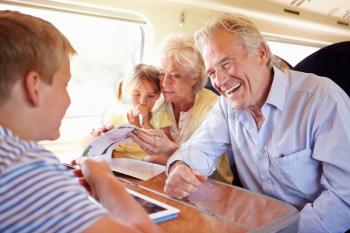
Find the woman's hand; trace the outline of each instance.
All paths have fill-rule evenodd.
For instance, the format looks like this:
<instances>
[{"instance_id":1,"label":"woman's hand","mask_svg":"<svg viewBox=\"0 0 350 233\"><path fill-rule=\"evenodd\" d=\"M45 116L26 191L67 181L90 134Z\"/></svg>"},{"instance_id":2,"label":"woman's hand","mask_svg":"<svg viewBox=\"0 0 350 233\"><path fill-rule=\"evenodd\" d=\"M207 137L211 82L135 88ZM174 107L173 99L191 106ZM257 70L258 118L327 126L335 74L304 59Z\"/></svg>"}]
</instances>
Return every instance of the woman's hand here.
<instances>
[{"instance_id":1,"label":"woman's hand","mask_svg":"<svg viewBox=\"0 0 350 233\"><path fill-rule=\"evenodd\" d=\"M129 135L144 151L150 155L161 155L159 154L165 155L169 157L178 149L178 145L170 140L163 131L164 130L153 129L149 129L151 130L140 131L142 130L135 130L131 132L128 133L128 137Z\"/></svg>"}]
</instances>

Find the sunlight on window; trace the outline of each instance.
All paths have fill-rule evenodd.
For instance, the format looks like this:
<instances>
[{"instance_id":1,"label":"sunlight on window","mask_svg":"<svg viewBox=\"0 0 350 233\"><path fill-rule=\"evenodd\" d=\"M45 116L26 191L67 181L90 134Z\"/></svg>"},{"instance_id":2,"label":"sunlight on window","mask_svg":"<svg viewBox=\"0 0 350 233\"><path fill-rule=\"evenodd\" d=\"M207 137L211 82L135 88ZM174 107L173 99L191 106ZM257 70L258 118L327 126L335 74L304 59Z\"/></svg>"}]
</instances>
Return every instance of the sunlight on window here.
<instances>
[{"instance_id":1,"label":"sunlight on window","mask_svg":"<svg viewBox=\"0 0 350 233\"><path fill-rule=\"evenodd\" d=\"M272 52L274 54L282 58L287 61L287 62L293 66L294 66L306 57L316 51L320 49L319 47L314 47L310 46L293 44L281 42L272 41L268 41L268 45L269 45Z\"/></svg>"},{"instance_id":2,"label":"sunlight on window","mask_svg":"<svg viewBox=\"0 0 350 233\"><path fill-rule=\"evenodd\" d=\"M142 45L142 25L137 23L132 23L120 20L110 19L100 17L48 10L39 9L0 4L0 9L15 10L24 13L40 17L54 24L69 40L79 54L72 58L71 65L72 78L68 88L71 98L71 104L67 111L60 128L61 136L58 140L50 142L42 142L43 145L54 152L62 161L67 162L81 154L82 148L79 144L79 141L90 132L93 127L99 127L103 111L115 102L115 86L118 79L122 78L130 67L134 64L140 62L140 57Z\"/></svg>"}]
</instances>

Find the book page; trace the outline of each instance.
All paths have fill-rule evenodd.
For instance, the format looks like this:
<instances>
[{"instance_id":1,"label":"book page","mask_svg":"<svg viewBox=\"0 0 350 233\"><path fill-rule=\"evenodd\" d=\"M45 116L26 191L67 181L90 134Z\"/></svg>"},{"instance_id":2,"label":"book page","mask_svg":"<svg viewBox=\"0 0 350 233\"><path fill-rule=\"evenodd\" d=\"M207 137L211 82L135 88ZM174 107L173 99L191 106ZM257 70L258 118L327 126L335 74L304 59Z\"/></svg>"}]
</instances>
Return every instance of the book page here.
<instances>
[{"instance_id":1,"label":"book page","mask_svg":"<svg viewBox=\"0 0 350 233\"><path fill-rule=\"evenodd\" d=\"M129 132L139 128L133 125L129 124L123 124L118 127L114 128L98 137L86 148L83 154L83 156L98 156L102 155L106 157L107 158L111 158L112 153L114 147L122 143L126 143L131 141L131 139L127 135Z\"/></svg>"},{"instance_id":2,"label":"book page","mask_svg":"<svg viewBox=\"0 0 350 233\"><path fill-rule=\"evenodd\" d=\"M143 180L147 180L165 171L165 166L160 165L140 160L125 158L112 158L112 154L115 147L120 144L130 142L132 139L127 136L128 133L134 130L139 128L133 125L128 124L124 124L116 128L114 128L98 137L92 142L84 152L83 156L98 156L106 160L110 165L112 170L116 172L131 176Z\"/></svg>"},{"instance_id":3,"label":"book page","mask_svg":"<svg viewBox=\"0 0 350 233\"><path fill-rule=\"evenodd\" d=\"M113 171L124 174L143 180L148 180L157 175L165 171L165 166L148 162L140 160L125 158L113 158L108 161Z\"/></svg>"}]
</instances>

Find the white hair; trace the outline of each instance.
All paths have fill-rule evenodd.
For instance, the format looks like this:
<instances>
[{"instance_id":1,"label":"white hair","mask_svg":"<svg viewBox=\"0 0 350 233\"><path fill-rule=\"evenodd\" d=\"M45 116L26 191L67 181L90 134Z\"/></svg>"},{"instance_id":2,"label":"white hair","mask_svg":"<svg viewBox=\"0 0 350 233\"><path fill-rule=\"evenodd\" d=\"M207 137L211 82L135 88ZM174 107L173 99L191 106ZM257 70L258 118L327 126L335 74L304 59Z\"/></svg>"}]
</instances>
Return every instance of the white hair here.
<instances>
[{"instance_id":1,"label":"white hair","mask_svg":"<svg viewBox=\"0 0 350 233\"><path fill-rule=\"evenodd\" d=\"M160 59L167 59L171 58L175 60L179 65L193 73L199 77L197 82L194 87L195 91L197 91L205 86L207 82L208 78L205 72L205 68L203 60L201 55L194 45L194 41L193 37L188 37L178 34L171 34L164 38L161 46Z\"/></svg>"},{"instance_id":2,"label":"white hair","mask_svg":"<svg viewBox=\"0 0 350 233\"><path fill-rule=\"evenodd\" d=\"M271 51L265 40L259 31L253 23L247 19L243 17L225 13L215 18L210 21L202 28L196 33L195 38L196 46L200 52L202 51L205 44L207 44L209 40L217 30L223 28L229 31L238 36L241 40L242 44L249 54L250 54L256 51L260 45L264 45L267 51L269 58L267 65L270 69L272 66L272 56Z\"/></svg>"}]
</instances>

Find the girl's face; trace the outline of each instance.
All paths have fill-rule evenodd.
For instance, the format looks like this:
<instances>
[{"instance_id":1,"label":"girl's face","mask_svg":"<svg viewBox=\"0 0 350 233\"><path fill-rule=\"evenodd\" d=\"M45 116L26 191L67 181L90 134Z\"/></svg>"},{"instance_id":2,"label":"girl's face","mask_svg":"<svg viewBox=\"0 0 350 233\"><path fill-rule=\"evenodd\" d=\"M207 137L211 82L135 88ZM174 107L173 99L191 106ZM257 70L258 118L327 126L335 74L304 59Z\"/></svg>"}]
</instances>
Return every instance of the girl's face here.
<instances>
[{"instance_id":1,"label":"girl's face","mask_svg":"<svg viewBox=\"0 0 350 233\"><path fill-rule=\"evenodd\" d=\"M141 104L145 105L148 109L152 109L155 103L159 96L159 93L155 88L149 81L144 80L138 84L131 93L132 102L133 106L137 106L137 105Z\"/></svg>"}]
</instances>

